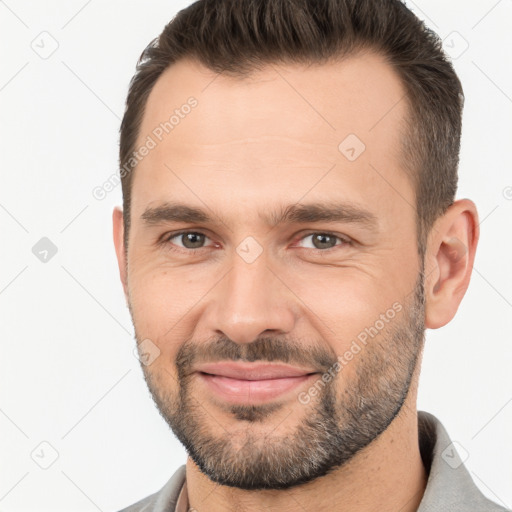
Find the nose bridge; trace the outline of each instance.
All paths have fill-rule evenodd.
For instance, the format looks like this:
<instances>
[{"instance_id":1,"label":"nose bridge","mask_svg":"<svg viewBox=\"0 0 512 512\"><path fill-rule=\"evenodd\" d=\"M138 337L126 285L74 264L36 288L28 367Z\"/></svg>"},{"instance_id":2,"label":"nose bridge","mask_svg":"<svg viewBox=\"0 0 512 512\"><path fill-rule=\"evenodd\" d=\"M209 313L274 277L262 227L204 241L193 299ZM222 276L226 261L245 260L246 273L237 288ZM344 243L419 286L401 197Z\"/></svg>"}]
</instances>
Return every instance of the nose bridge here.
<instances>
[{"instance_id":1,"label":"nose bridge","mask_svg":"<svg viewBox=\"0 0 512 512\"><path fill-rule=\"evenodd\" d=\"M222 333L233 341L240 343L250 343L267 331L274 331L273 334L282 334L290 332L294 328L295 317L289 295L285 287L269 268L266 257L261 256L250 262L238 254L234 254L230 270L219 284L208 305L207 326L211 332Z\"/></svg>"}]
</instances>

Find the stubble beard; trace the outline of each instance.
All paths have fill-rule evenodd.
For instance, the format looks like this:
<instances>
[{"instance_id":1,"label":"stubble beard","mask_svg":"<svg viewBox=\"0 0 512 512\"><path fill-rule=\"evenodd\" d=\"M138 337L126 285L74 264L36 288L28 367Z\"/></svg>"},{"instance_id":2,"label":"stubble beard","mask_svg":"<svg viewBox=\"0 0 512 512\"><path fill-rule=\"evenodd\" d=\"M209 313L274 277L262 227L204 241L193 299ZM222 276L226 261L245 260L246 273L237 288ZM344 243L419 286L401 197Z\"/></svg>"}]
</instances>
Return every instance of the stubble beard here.
<instances>
[{"instance_id":1,"label":"stubble beard","mask_svg":"<svg viewBox=\"0 0 512 512\"><path fill-rule=\"evenodd\" d=\"M297 401L290 403L273 402L260 405L224 405L218 409L231 416L234 428L225 430L193 395L193 381L195 377L190 370L197 344L187 342L179 350L176 359L178 382L173 388L159 384L170 380L162 378L166 370L154 370L141 364L146 382L158 410L201 471L216 483L245 490L288 489L321 477L344 465L386 430L401 410L407 396L424 343L424 297L423 274L419 273L411 303L403 305L403 318L395 318L390 328L366 345L350 364L355 364L355 378L337 390L338 376L321 389L318 398L304 405ZM279 340L270 338L259 339L248 345L238 345L227 338L216 340L217 353L223 353L227 359L259 360L287 362L285 354L286 345ZM287 408L299 412L296 425L276 425L276 411L281 413ZM317 368L320 361L325 368L332 364L332 353L315 351ZM299 354L299 349L288 344L288 353ZM311 362L313 356L302 354L302 359Z\"/></svg>"}]
</instances>

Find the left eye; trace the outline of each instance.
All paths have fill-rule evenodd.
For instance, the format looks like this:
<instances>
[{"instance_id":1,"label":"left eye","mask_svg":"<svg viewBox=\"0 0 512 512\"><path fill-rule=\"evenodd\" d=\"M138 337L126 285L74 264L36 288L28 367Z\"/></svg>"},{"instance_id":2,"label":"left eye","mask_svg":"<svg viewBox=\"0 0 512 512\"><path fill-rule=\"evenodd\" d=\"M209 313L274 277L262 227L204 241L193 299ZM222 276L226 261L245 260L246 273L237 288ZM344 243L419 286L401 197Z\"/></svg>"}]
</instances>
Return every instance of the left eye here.
<instances>
[{"instance_id":1,"label":"left eye","mask_svg":"<svg viewBox=\"0 0 512 512\"><path fill-rule=\"evenodd\" d=\"M171 242L179 247L187 249L198 249L204 247L205 241L209 240L207 236L201 233L197 232L182 232L169 236L166 241ZM181 243L177 243L178 240Z\"/></svg>"},{"instance_id":2,"label":"left eye","mask_svg":"<svg viewBox=\"0 0 512 512\"><path fill-rule=\"evenodd\" d=\"M307 248L318 249L329 249L341 244L337 242L347 243L345 240L335 235L328 233L313 233L308 235L307 235L301 239L301 243L302 242L309 239L311 240L310 245L306 245Z\"/></svg>"}]
</instances>

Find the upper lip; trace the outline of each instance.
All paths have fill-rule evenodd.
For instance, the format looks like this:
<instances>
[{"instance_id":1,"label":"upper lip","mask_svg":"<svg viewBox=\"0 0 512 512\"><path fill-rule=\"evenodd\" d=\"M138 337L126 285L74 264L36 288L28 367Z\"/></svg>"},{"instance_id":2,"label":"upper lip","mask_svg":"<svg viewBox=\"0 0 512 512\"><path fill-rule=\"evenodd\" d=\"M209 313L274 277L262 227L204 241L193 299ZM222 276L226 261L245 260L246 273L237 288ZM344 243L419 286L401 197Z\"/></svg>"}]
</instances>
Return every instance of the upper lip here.
<instances>
[{"instance_id":1,"label":"upper lip","mask_svg":"<svg viewBox=\"0 0 512 512\"><path fill-rule=\"evenodd\" d=\"M285 364L233 362L221 362L219 363L208 363L198 366L195 371L209 374L243 380L259 380L295 377L306 375L317 372L314 370L290 366Z\"/></svg>"}]
</instances>

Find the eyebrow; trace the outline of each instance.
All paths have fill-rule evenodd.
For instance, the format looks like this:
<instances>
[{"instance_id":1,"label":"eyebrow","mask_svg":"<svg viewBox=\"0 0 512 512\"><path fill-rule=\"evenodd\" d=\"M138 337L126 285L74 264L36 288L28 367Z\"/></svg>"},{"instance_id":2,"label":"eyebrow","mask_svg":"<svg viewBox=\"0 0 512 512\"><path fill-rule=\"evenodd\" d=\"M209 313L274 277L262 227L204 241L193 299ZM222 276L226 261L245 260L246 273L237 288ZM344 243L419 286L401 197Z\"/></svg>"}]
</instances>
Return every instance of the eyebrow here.
<instances>
[{"instance_id":1,"label":"eyebrow","mask_svg":"<svg viewBox=\"0 0 512 512\"><path fill-rule=\"evenodd\" d=\"M375 214L357 205L350 203L332 203L291 204L272 213L259 216L272 228L283 224L327 222L339 222L357 225L369 230L377 230L378 220ZM203 209L180 203L173 203L167 202L158 206L146 208L141 217L146 225L153 225L168 222L201 223L208 223L213 225L226 224L218 215L213 216Z\"/></svg>"},{"instance_id":2,"label":"eyebrow","mask_svg":"<svg viewBox=\"0 0 512 512\"><path fill-rule=\"evenodd\" d=\"M296 204L290 205L276 213L272 213L264 217L269 225L273 227L285 223L304 223L327 222L340 222L360 225L368 229L376 229L378 224L377 218L375 214L361 207L351 203L313 203L309 204Z\"/></svg>"}]
</instances>

